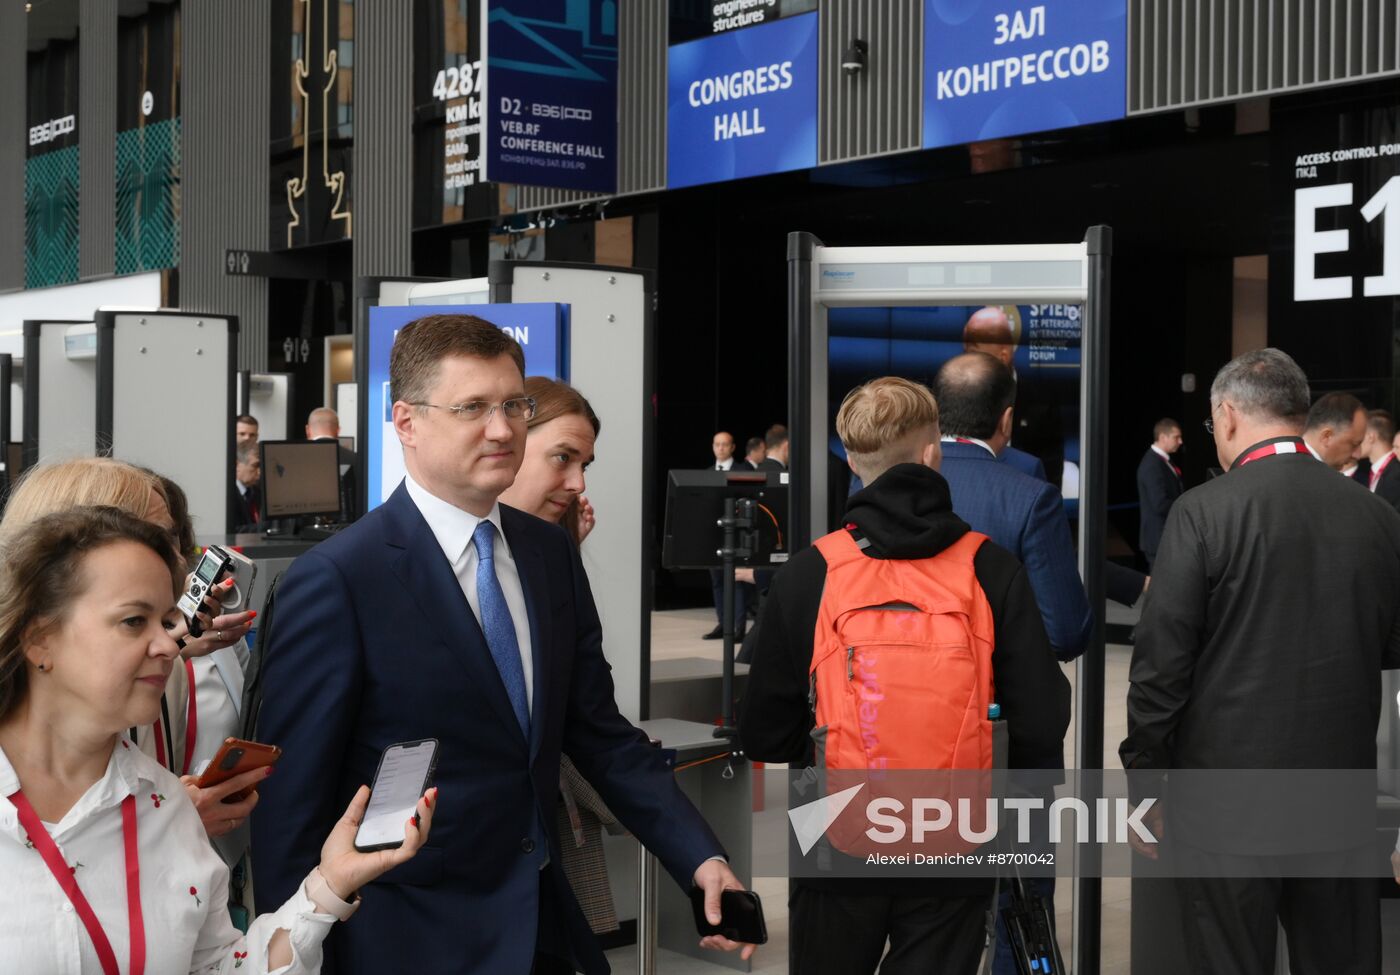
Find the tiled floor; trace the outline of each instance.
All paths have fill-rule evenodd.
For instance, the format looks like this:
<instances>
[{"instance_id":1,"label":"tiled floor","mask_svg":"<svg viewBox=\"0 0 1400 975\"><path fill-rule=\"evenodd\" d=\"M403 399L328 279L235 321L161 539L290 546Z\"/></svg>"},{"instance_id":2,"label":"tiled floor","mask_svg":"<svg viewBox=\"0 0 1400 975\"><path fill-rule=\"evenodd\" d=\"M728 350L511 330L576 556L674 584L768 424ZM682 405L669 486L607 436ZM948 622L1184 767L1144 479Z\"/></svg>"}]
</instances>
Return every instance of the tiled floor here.
<instances>
[{"instance_id":1,"label":"tiled floor","mask_svg":"<svg viewBox=\"0 0 1400 975\"><path fill-rule=\"evenodd\" d=\"M652 638L652 659L708 658L717 662L720 658L719 641L702 641L699 636L714 625L714 610L700 609L660 612L653 615ZM787 878L776 867L769 852L758 858L758 867L771 875L754 877L753 887L761 895L771 941L755 957L753 972L774 975L787 972ZM1127 975L1130 971L1129 921L1131 905L1130 880L1109 878L1103 881L1103 915L1101 947L1102 975ZM1118 768L1117 747L1127 731L1125 707L1130 647L1109 646L1106 661L1105 725L1103 762L1106 768ZM727 969L661 950L658 955L657 972L667 975L718 975ZM1062 878L1056 889L1057 923L1066 962L1071 958L1071 909L1073 884ZM615 974L637 972L636 948L621 948L608 953ZM1110 603L1109 622L1135 623L1136 614ZM1066 737L1066 758L1073 759L1074 724ZM1075 668L1072 664L1064 669L1072 685L1075 679Z\"/></svg>"}]
</instances>

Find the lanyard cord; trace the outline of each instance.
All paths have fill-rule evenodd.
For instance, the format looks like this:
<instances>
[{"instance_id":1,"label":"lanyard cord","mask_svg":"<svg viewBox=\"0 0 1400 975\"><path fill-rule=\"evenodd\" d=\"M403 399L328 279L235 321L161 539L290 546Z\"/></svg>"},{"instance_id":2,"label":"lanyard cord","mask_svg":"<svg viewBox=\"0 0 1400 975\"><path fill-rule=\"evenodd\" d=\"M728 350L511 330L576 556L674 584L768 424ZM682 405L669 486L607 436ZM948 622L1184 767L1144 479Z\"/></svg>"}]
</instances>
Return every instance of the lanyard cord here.
<instances>
[{"instance_id":1,"label":"lanyard cord","mask_svg":"<svg viewBox=\"0 0 1400 975\"><path fill-rule=\"evenodd\" d=\"M21 789L9 797L31 842L68 898L88 932L105 975L120 975L113 949L93 910L77 883L74 868L69 868L51 837ZM135 800L130 794L121 804L125 853L130 947L129 975L143 975L146 951L143 914L141 905Z\"/></svg>"}]
</instances>

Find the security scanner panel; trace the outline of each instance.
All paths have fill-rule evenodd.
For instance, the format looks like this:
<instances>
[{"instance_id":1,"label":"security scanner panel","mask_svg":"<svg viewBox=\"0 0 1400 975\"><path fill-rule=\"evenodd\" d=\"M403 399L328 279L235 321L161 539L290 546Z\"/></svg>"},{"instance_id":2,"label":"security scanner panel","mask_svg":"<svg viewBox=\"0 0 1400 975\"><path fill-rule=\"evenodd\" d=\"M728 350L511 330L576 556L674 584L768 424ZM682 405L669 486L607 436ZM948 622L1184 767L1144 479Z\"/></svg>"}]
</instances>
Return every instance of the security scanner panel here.
<instances>
[{"instance_id":1,"label":"security scanner panel","mask_svg":"<svg viewBox=\"0 0 1400 975\"><path fill-rule=\"evenodd\" d=\"M247 413L258 421L260 440L284 440L301 434L302 429L295 414L295 377L289 373L251 373L248 378L247 401Z\"/></svg>"},{"instance_id":2,"label":"security scanner panel","mask_svg":"<svg viewBox=\"0 0 1400 975\"><path fill-rule=\"evenodd\" d=\"M602 423L594 463L587 471L587 495L597 514L597 525L580 550L606 636L605 649L613 671L619 710L632 721L649 716L646 697L649 689L651 552L649 535L655 518L649 487L656 475L652 451L652 280L648 271L563 263L500 261L490 265L492 303L557 303L567 308L568 328L562 347L562 376L587 399Z\"/></svg>"},{"instance_id":3,"label":"security scanner panel","mask_svg":"<svg viewBox=\"0 0 1400 975\"><path fill-rule=\"evenodd\" d=\"M1013 443L1040 456L1049 481L1061 486L1078 518L1080 573L1097 620L1087 651L1077 660L1075 768L1102 768L1104 692L1104 581L1107 474L1107 344L1111 229L1091 226L1082 242L1018 245L829 247L809 233L791 233L788 238L790 471L789 544L796 551L838 526L847 491L857 489L833 423L841 400L850 389L878 376L894 374L930 384L942 363L964 351L984 351L1002 358L1015 374L1018 388ZM1075 883L1072 970L1098 970L1101 880L1083 875Z\"/></svg>"},{"instance_id":4,"label":"security scanner panel","mask_svg":"<svg viewBox=\"0 0 1400 975\"><path fill-rule=\"evenodd\" d=\"M29 320L23 324L25 371L23 438L26 465L47 461L94 456L97 452L97 387L96 328L93 322Z\"/></svg>"},{"instance_id":5,"label":"security scanner panel","mask_svg":"<svg viewBox=\"0 0 1400 975\"><path fill-rule=\"evenodd\" d=\"M149 312L97 312L97 438L114 458L151 469L174 480L186 492L197 533L223 531L234 483L234 416L238 320L233 316L161 310Z\"/></svg>"},{"instance_id":6,"label":"security scanner panel","mask_svg":"<svg viewBox=\"0 0 1400 975\"><path fill-rule=\"evenodd\" d=\"M333 441L260 441L262 470L260 483L264 518L319 517L333 517L340 513L340 498L339 444Z\"/></svg>"},{"instance_id":7,"label":"security scanner panel","mask_svg":"<svg viewBox=\"0 0 1400 975\"><path fill-rule=\"evenodd\" d=\"M338 439L340 445L346 449L352 451L355 449L355 438L352 436L340 436Z\"/></svg>"}]
</instances>

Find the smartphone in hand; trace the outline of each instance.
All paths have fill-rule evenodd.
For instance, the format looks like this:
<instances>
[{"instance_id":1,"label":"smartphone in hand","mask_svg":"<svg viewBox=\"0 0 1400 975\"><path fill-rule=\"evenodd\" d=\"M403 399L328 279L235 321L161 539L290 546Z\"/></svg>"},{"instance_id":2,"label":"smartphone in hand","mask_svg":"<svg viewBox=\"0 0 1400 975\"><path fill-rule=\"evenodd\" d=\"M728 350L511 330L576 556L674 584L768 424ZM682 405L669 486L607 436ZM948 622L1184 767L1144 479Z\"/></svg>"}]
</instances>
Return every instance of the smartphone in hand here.
<instances>
[{"instance_id":1,"label":"smartphone in hand","mask_svg":"<svg viewBox=\"0 0 1400 975\"><path fill-rule=\"evenodd\" d=\"M430 786L435 768L438 742L435 738L390 745L383 753L375 776L367 809L357 831L354 846L357 851L364 852L396 848L403 844L405 821L415 814L418 801Z\"/></svg>"},{"instance_id":2,"label":"smartphone in hand","mask_svg":"<svg viewBox=\"0 0 1400 975\"><path fill-rule=\"evenodd\" d=\"M224 742L219 751L195 782L198 788L207 789L255 768L273 766L283 753L280 747L229 737ZM230 795L224 799L224 803L234 803L242 801L254 790L249 788Z\"/></svg>"},{"instance_id":3,"label":"smartphone in hand","mask_svg":"<svg viewBox=\"0 0 1400 975\"><path fill-rule=\"evenodd\" d=\"M722 919L720 925L711 925L706 917L704 889L692 886L690 895L697 932L700 936L721 935L731 941L758 945L765 944L768 939L760 898L755 892L746 890L724 890L721 894L721 909Z\"/></svg>"}]
</instances>

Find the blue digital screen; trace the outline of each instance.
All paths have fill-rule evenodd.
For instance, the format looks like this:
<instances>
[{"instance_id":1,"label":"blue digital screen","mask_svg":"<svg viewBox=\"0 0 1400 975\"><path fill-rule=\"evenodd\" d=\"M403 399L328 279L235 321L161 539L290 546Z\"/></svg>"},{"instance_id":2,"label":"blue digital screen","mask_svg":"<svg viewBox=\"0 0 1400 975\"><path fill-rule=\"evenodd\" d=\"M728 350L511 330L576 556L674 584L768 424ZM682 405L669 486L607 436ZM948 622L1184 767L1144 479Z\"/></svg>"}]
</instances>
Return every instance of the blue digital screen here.
<instances>
[{"instance_id":1,"label":"blue digital screen","mask_svg":"<svg viewBox=\"0 0 1400 975\"><path fill-rule=\"evenodd\" d=\"M1076 126L1122 118L1126 111L1127 63L1126 0L1076 0L1072 2L1020 2L1016 0L925 0L925 38L923 146L932 148Z\"/></svg>"},{"instance_id":2,"label":"blue digital screen","mask_svg":"<svg viewBox=\"0 0 1400 975\"><path fill-rule=\"evenodd\" d=\"M818 13L811 12L672 46L668 55L667 186L676 188L811 167L817 165Z\"/></svg>"},{"instance_id":3,"label":"blue digital screen","mask_svg":"<svg viewBox=\"0 0 1400 975\"><path fill-rule=\"evenodd\" d=\"M613 193L617 185L617 136L618 0L492 0L488 5L487 48L488 84L483 141L488 180L493 181Z\"/></svg>"},{"instance_id":4,"label":"blue digital screen","mask_svg":"<svg viewBox=\"0 0 1400 975\"><path fill-rule=\"evenodd\" d=\"M550 303L373 307L369 311L367 342L367 388L360 394L367 397L367 429L361 432L367 466L367 511L383 503L401 481L405 472L401 446L393 427L390 388L390 352L399 331L411 321L434 314L475 315L509 332L520 344L525 356L526 374L567 379L568 306Z\"/></svg>"}]
</instances>

